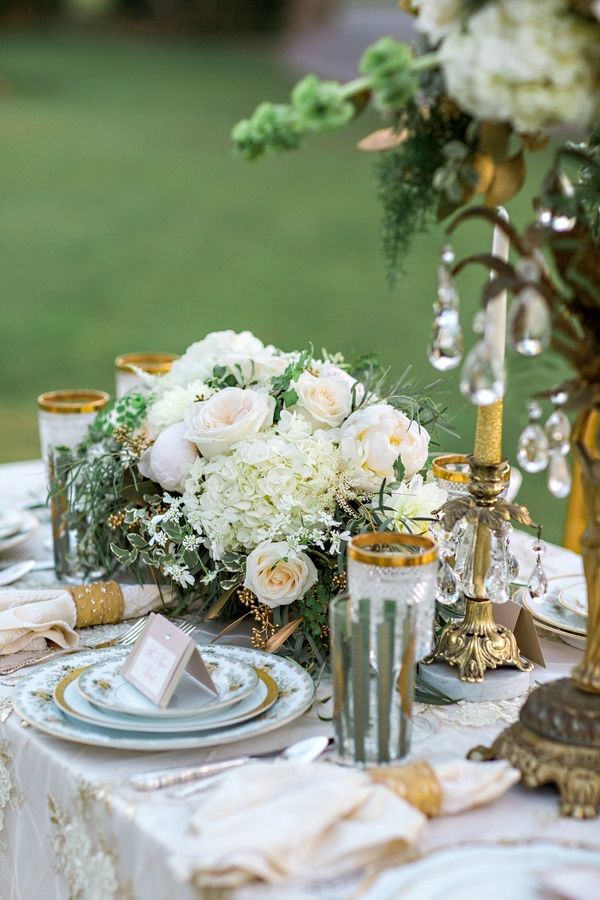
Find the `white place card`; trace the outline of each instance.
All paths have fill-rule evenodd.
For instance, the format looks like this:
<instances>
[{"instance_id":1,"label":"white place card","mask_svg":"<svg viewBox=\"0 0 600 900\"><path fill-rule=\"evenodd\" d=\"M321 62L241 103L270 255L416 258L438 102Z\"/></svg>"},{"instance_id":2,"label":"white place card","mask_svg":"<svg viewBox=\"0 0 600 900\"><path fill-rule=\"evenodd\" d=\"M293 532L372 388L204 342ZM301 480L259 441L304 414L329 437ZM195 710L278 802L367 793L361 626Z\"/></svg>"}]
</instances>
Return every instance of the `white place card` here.
<instances>
[{"instance_id":1,"label":"white place card","mask_svg":"<svg viewBox=\"0 0 600 900\"><path fill-rule=\"evenodd\" d=\"M198 683L199 693L207 692L207 701L218 693L207 667L194 640L183 632L162 615L151 613L148 621L126 660L121 672L124 678L138 689L149 699L161 708L167 707L185 670Z\"/></svg>"}]
</instances>

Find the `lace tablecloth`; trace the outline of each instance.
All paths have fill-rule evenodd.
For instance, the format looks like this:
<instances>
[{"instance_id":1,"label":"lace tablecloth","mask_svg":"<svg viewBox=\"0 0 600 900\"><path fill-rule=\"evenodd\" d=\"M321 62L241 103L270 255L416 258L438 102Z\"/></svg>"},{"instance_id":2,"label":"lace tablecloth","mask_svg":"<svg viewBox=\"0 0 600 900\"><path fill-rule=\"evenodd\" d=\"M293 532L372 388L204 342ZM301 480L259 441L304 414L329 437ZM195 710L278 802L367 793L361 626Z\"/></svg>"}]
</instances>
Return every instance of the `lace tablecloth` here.
<instances>
[{"instance_id":1,"label":"lace tablecloth","mask_svg":"<svg viewBox=\"0 0 600 900\"><path fill-rule=\"evenodd\" d=\"M194 799L178 800L158 794L142 795L130 791L125 784L129 775L155 768L218 758L279 748L309 735L330 732L325 706L319 705L288 727L227 749L146 754L102 750L66 743L23 726L16 715L9 715L0 728L0 899L7 900L192 900L199 896L191 886L177 882L171 863L188 825ZM555 792L551 789L532 792L518 786L491 806L429 823L420 850L471 842L544 839L600 847L600 821L579 822L559 817ZM461 703L448 707L418 707L413 755L434 759L464 755L473 746L491 741L509 722L515 721L523 698L501 702ZM42 464L22 463L0 466L0 498L3 503L26 504L44 495ZM351 895L350 886L291 886L285 890L248 889L242 896L254 900L285 897L294 900L307 897L338 898ZM581 652L558 641L542 641L548 668L535 668L536 681L566 676ZM0 563L29 557L46 558L50 555L48 526L43 526L32 541L1 556ZM559 548L551 548L547 557L550 574L572 573L581 569L580 557ZM0 723L9 709L10 688L0 687ZM530 538L518 534L514 542L520 556L527 556ZM38 573L37 582L42 583L52 575Z\"/></svg>"}]
</instances>

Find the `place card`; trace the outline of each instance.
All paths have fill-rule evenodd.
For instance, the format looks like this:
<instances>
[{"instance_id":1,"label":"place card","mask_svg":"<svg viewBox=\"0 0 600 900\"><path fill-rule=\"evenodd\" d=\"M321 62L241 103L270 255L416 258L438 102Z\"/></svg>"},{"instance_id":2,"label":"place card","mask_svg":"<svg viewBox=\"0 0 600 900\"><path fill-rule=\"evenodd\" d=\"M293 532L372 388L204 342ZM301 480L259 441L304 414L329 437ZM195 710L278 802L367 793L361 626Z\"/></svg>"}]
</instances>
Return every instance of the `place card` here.
<instances>
[{"instance_id":1,"label":"place card","mask_svg":"<svg viewBox=\"0 0 600 900\"><path fill-rule=\"evenodd\" d=\"M507 603L493 603L494 621L510 629L513 633L522 656L534 663L545 668L546 664L533 617L529 611L514 601L510 599Z\"/></svg>"},{"instance_id":2,"label":"place card","mask_svg":"<svg viewBox=\"0 0 600 900\"><path fill-rule=\"evenodd\" d=\"M159 707L164 708L168 705L184 672L191 676L198 684L200 690L204 690L215 696L218 692L197 646L192 638L185 634L165 617L159 614L151 613L148 621L126 660L121 672L124 678Z\"/></svg>"}]
</instances>

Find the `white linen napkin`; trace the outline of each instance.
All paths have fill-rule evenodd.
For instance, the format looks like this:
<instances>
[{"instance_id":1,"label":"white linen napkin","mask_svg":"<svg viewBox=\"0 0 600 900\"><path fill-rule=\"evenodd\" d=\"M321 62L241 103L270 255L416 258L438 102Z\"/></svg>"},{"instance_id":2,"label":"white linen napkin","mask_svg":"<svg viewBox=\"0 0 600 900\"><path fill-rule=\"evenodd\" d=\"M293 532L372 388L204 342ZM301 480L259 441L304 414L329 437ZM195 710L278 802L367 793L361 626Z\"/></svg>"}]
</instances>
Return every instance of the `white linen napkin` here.
<instances>
[{"instance_id":1,"label":"white linen napkin","mask_svg":"<svg viewBox=\"0 0 600 900\"><path fill-rule=\"evenodd\" d=\"M291 879L299 881L337 878L367 867L390 861L416 844L428 818L389 787L362 771L326 763L303 764L289 761L252 764L223 775L191 818L189 833L170 863L179 878L200 888L231 889L258 882L276 884ZM441 813L453 813L499 797L521 776L505 762L483 763L460 761L432 766L441 795ZM391 767L378 773L399 771L402 767Z\"/></svg>"},{"instance_id":2,"label":"white linen napkin","mask_svg":"<svg viewBox=\"0 0 600 900\"><path fill-rule=\"evenodd\" d=\"M75 601L67 589L7 589L0 590L0 655L11 654L19 651L44 650L49 641L64 649L70 649L78 645L80 638L75 630L77 615ZM163 602L158 589L154 584L139 585L121 585L123 596L123 619L132 618L143 615L160 607Z\"/></svg>"}]
</instances>

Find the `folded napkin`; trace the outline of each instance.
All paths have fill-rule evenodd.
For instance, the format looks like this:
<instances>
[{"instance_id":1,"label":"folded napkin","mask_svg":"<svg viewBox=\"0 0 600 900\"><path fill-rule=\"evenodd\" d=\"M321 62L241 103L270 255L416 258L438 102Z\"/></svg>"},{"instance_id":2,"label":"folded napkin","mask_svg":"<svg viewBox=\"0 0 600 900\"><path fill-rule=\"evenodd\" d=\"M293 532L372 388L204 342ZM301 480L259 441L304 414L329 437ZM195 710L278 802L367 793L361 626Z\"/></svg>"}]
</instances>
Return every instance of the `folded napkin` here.
<instances>
[{"instance_id":1,"label":"folded napkin","mask_svg":"<svg viewBox=\"0 0 600 900\"><path fill-rule=\"evenodd\" d=\"M291 878L299 881L341 877L361 869L398 860L398 855L416 844L429 815L452 814L500 797L521 776L504 761L482 763L459 760L433 766L423 762L382 768L366 772L325 763L304 764L288 761L252 764L223 775L191 818L189 833L170 862L179 878L200 888L231 889L258 882L277 884Z\"/></svg>"},{"instance_id":2,"label":"folded napkin","mask_svg":"<svg viewBox=\"0 0 600 900\"><path fill-rule=\"evenodd\" d=\"M26 590L8 589L0 590L0 654L9 654L24 650L44 650L47 640L65 649L76 647L79 642L79 636L74 629L99 624L112 624L128 618L138 617L160 607L164 602L156 585L120 585L115 582L99 582L87 585L50 589L36 589Z\"/></svg>"}]
</instances>

